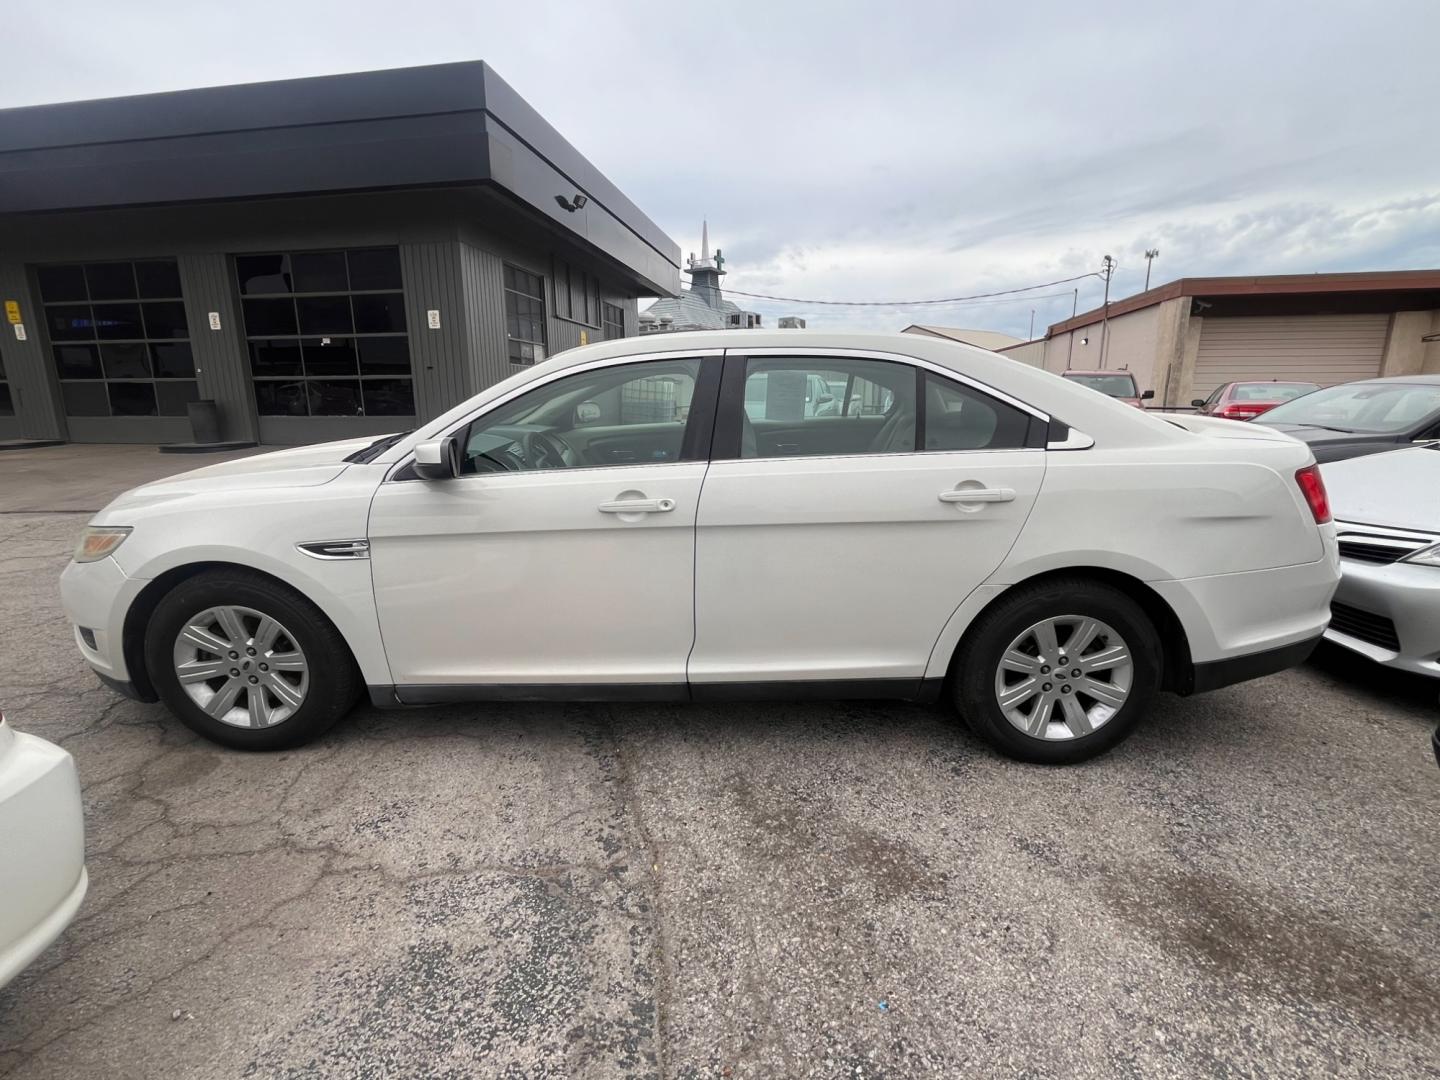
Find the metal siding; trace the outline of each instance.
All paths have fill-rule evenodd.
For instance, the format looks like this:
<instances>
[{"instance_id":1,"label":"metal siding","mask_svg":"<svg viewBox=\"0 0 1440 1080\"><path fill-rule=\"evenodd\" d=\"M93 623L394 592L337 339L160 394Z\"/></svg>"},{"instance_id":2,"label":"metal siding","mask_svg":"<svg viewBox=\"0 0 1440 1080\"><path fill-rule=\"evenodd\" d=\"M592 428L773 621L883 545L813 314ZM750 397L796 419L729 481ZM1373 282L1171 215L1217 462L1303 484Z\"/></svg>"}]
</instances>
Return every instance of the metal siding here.
<instances>
[{"instance_id":1,"label":"metal siding","mask_svg":"<svg viewBox=\"0 0 1440 1080\"><path fill-rule=\"evenodd\" d=\"M468 396L464 362L469 337L461 284L462 274L458 244L453 241L401 243L400 254L418 419L422 422L439 415ZM427 311L434 309L440 311L440 329L428 329Z\"/></svg>"},{"instance_id":2,"label":"metal siding","mask_svg":"<svg viewBox=\"0 0 1440 1080\"><path fill-rule=\"evenodd\" d=\"M470 336L470 346L467 367L473 391L477 392L505 379L519 369L509 365L504 302L504 260L493 252L462 241L460 247L467 322Z\"/></svg>"},{"instance_id":3,"label":"metal siding","mask_svg":"<svg viewBox=\"0 0 1440 1080\"><path fill-rule=\"evenodd\" d=\"M1193 375L1192 398L1206 398L1216 387L1230 381L1272 379L1315 382L1325 386L1375 376L1380 372L1390 319L1388 314L1210 318L1204 321Z\"/></svg>"},{"instance_id":4,"label":"metal siding","mask_svg":"<svg viewBox=\"0 0 1440 1080\"><path fill-rule=\"evenodd\" d=\"M201 399L216 400L223 439L253 441L258 440L258 428L250 380L248 355L243 326L231 278L229 257L221 252L177 256ZM220 314L221 330L210 330L208 315L212 310Z\"/></svg>"},{"instance_id":5,"label":"metal siding","mask_svg":"<svg viewBox=\"0 0 1440 1080\"><path fill-rule=\"evenodd\" d=\"M36 292L30 288L29 275L24 265L8 261L0 264L0 299L19 301L21 308L22 320L27 332L27 341L16 340L12 326L6 321L0 323L0 333L4 333L3 352L7 377L15 404L20 437L41 439L65 439L67 435L57 382L54 376Z\"/></svg>"}]
</instances>

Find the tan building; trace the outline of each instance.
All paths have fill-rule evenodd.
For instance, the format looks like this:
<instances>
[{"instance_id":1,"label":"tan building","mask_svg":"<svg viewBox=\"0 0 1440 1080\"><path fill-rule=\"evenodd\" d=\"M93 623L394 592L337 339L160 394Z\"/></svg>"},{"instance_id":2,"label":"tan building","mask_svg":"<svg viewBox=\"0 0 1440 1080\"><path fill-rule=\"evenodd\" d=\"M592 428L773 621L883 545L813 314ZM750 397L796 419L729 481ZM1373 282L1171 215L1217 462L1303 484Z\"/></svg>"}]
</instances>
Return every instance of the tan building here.
<instances>
[{"instance_id":1,"label":"tan building","mask_svg":"<svg viewBox=\"0 0 1440 1080\"><path fill-rule=\"evenodd\" d=\"M1045 337L1042 366L1053 373L1069 369L1130 369L1141 389L1154 389L1156 405L1185 406L1225 382L1247 379L1309 380L1326 385L1368 377L1440 372L1440 270L1425 270L1248 277L1184 278L1109 304L1108 320L1102 307L1050 326ZM1035 362L1035 343L1027 343L1023 360Z\"/></svg>"}]
</instances>

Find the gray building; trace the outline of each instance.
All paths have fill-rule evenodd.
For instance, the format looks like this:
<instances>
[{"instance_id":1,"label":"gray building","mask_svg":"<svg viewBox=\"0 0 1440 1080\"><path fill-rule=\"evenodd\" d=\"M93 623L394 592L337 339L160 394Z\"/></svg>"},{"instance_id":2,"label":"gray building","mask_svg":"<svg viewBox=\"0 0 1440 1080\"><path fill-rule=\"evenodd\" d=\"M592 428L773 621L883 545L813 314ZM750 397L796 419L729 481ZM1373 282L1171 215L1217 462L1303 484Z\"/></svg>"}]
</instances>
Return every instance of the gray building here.
<instances>
[{"instance_id":1,"label":"gray building","mask_svg":"<svg viewBox=\"0 0 1440 1080\"><path fill-rule=\"evenodd\" d=\"M7 320L0 326L0 438L171 444L191 439L187 402L214 399L224 440L290 444L403 429L436 414L521 367L578 344L637 333L636 297L679 293L678 246L485 64L466 63L0 110L0 292Z\"/></svg>"}]
</instances>

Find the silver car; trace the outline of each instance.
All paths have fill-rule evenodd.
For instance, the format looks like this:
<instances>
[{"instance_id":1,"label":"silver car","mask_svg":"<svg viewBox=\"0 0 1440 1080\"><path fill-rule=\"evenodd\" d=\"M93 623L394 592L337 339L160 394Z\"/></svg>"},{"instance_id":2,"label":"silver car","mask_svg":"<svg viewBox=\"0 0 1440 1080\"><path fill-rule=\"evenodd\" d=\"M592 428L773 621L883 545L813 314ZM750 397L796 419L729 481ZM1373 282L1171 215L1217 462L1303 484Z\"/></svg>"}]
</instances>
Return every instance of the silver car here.
<instances>
[{"instance_id":1,"label":"silver car","mask_svg":"<svg viewBox=\"0 0 1440 1080\"><path fill-rule=\"evenodd\" d=\"M1428 445L1349 459L1321 465L1337 527L1342 578L1332 604L1332 619L1324 638L1384 665L1409 672L1440 678L1440 446Z\"/></svg>"}]
</instances>

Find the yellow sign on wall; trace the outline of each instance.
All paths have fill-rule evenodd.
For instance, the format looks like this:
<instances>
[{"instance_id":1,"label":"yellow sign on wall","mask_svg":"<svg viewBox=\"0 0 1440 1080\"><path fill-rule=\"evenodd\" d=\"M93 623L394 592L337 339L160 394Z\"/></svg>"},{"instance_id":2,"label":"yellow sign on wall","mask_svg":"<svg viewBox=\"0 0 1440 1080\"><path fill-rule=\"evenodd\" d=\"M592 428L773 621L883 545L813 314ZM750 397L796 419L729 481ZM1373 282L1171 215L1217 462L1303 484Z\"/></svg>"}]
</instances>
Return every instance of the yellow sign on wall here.
<instances>
[{"instance_id":1,"label":"yellow sign on wall","mask_svg":"<svg viewBox=\"0 0 1440 1080\"><path fill-rule=\"evenodd\" d=\"M581 330L579 336L579 344L583 346L588 344L588 332L584 330Z\"/></svg>"},{"instance_id":2,"label":"yellow sign on wall","mask_svg":"<svg viewBox=\"0 0 1440 1080\"><path fill-rule=\"evenodd\" d=\"M20 307L18 301L12 300L5 300L5 309L7 320L10 324L18 324L22 322Z\"/></svg>"}]
</instances>

